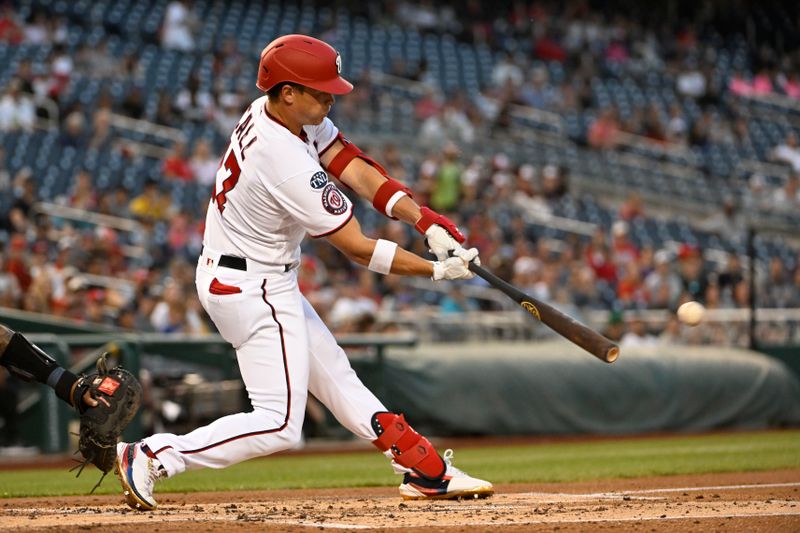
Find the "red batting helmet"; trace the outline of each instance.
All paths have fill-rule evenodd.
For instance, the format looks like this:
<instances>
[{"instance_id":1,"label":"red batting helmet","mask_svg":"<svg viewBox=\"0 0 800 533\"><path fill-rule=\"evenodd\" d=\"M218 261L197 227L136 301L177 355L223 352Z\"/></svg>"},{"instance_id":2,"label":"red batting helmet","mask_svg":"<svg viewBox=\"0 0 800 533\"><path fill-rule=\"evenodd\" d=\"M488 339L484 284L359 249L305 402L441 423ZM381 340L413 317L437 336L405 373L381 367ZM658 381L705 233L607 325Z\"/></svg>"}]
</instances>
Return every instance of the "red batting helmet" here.
<instances>
[{"instance_id":1,"label":"red batting helmet","mask_svg":"<svg viewBox=\"0 0 800 533\"><path fill-rule=\"evenodd\" d=\"M261 53L257 82L257 88L266 92L280 82L291 82L332 94L347 94L354 88L352 84L340 76L341 68L341 58L335 49L323 41L304 35L293 34L280 37L268 44Z\"/></svg>"}]
</instances>

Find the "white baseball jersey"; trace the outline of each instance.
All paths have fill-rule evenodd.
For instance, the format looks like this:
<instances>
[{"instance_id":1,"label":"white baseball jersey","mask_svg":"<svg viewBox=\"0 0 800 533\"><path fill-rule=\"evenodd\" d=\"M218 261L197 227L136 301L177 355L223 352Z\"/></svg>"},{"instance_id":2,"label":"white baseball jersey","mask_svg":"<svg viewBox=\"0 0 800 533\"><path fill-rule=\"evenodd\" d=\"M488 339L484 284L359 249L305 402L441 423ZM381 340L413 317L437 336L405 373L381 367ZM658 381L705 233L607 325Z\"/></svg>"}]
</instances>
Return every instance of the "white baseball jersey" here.
<instances>
[{"instance_id":1,"label":"white baseball jersey","mask_svg":"<svg viewBox=\"0 0 800 533\"><path fill-rule=\"evenodd\" d=\"M367 441L378 438L370 422L373 414L387 409L359 380L342 348L299 290L296 269L284 266L300 261L300 243L306 233L321 237L345 225L352 215L352 205L328 178L319 163L319 155L335 141L338 131L327 117L319 126L305 126L303 138L295 135L265 111L266 97L253 101L234 131L216 176L215 190L207 213L203 252L198 260L196 282L199 300L221 334L236 350L238 363L253 410L224 417L184 435L159 433L144 440L171 476L188 469L222 467L296 446L301 436L307 393L312 392L346 428ZM246 258L246 269L219 265L220 254Z\"/></svg>"},{"instance_id":2,"label":"white baseball jersey","mask_svg":"<svg viewBox=\"0 0 800 533\"><path fill-rule=\"evenodd\" d=\"M319 126L304 126L302 137L293 134L266 110L267 96L254 101L243 115L233 133L217 173L213 197L207 213L204 245L223 254L251 259L263 264L274 265L296 263L300 258L300 244L306 233L318 237L333 233L352 218L352 205L325 173L319 162L320 154L335 141L339 129L326 117Z\"/></svg>"}]
</instances>

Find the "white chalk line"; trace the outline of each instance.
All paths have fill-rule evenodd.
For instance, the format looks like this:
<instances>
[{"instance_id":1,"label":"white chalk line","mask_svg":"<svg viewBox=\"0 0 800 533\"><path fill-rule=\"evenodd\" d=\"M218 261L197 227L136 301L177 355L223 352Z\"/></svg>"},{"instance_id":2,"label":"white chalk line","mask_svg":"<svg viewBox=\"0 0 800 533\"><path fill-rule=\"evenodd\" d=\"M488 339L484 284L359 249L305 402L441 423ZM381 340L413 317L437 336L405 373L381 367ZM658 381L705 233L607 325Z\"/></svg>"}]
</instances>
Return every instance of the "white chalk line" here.
<instances>
[{"instance_id":1,"label":"white chalk line","mask_svg":"<svg viewBox=\"0 0 800 533\"><path fill-rule=\"evenodd\" d=\"M616 498L638 494L651 494L685 492L695 492L717 490L736 490L747 489L770 488L800 487L800 482L788 482L784 483L748 484L692 487L679 487L648 489L619 491L620 492L578 493L561 493L539 492L517 493L518 495L527 496L552 496L582 498Z\"/></svg>"}]
</instances>

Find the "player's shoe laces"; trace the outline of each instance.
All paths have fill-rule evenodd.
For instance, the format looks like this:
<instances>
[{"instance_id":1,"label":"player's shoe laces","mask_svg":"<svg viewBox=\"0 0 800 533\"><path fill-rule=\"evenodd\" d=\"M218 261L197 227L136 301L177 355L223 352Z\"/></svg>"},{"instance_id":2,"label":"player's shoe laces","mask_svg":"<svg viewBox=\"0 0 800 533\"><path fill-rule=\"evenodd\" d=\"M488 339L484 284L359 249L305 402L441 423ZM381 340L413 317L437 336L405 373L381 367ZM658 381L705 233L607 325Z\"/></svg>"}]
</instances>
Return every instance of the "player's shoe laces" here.
<instances>
[{"instance_id":1,"label":"player's shoe laces","mask_svg":"<svg viewBox=\"0 0 800 533\"><path fill-rule=\"evenodd\" d=\"M406 500L436 499L486 498L494 493L493 485L487 481L472 477L452 465L453 450L447 449L444 453L443 458L447 467L445 473L440 479L434 480L427 479L413 472L405 472L403 482L399 488L400 494Z\"/></svg>"},{"instance_id":2,"label":"player's shoe laces","mask_svg":"<svg viewBox=\"0 0 800 533\"><path fill-rule=\"evenodd\" d=\"M131 443L119 442L117 446L116 470L121 482L126 502L130 507L136 510L153 510L157 505L153 495L154 485L158 480L167 476L166 471L157 459L146 452L141 442Z\"/></svg>"}]
</instances>

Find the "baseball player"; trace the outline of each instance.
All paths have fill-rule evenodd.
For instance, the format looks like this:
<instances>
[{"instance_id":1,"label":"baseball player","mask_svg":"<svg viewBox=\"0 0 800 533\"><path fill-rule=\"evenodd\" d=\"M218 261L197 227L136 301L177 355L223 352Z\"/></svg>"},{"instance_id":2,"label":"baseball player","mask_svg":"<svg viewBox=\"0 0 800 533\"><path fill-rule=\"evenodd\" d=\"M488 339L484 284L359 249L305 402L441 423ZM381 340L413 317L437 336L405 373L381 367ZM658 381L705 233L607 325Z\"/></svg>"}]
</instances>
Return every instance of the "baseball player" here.
<instances>
[{"instance_id":1,"label":"baseball player","mask_svg":"<svg viewBox=\"0 0 800 533\"><path fill-rule=\"evenodd\" d=\"M450 220L414 202L408 189L341 135L328 116L336 95L350 93L353 85L341 77L341 58L329 44L303 35L285 35L268 44L261 55L256 86L267 94L252 102L233 131L216 176L216 185L208 207L202 252L197 265L196 284L200 301L222 335L236 350L239 367L254 410L224 417L185 435L157 434L136 443L118 443L117 468L127 503L135 509L150 510L156 507L153 491L157 480L202 467L219 468L294 447L300 439L307 395L310 390L353 434L370 441L392 461L395 472L404 475L399 492L407 499L483 497L493 494L492 483L472 477L452 466L452 450L440 456L427 439L416 432L401 415L390 412L360 381L332 334L298 289L297 273L303 237L324 238L352 260L378 273L428 276L435 280L470 279L469 261L479 262L477 249L463 249L464 237ZM353 214L353 207L329 175L365 198L382 214L414 225L425 236L438 261L428 261L386 240L366 238Z\"/></svg>"},{"instance_id":2,"label":"baseball player","mask_svg":"<svg viewBox=\"0 0 800 533\"><path fill-rule=\"evenodd\" d=\"M81 413L88 407L96 407L98 403L89 390L88 383L61 366L51 357L42 350L33 344L22 334L0 324L0 365L8 369L11 374L24 381L34 381L50 386L55 392L56 396Z\"/></svg>"},{"instance_id":3,"label":"baseball player","mask_svg":"<svg viewBox=\"0 0 800 533\"><path fill-rule=\"evenodd\" d=\"M25 381L36 381L53 388L58 398L66 402L80 414L78 449L84 459L76 468L79 476L87 464L93 464L104 473L91 492L99 486L106 474L114 468L116 463L116 445L122 432L135 415L141 402L142 389L136 378L129 372L119 367L108 367L105 353L98 359L95 372L77 376L61 366L50 356L32 343L23 335L0 324L0 365L8 369L11 374ZM11 405L9 409L16 409L16 405Z\"/></svg>"}]
</instances>

